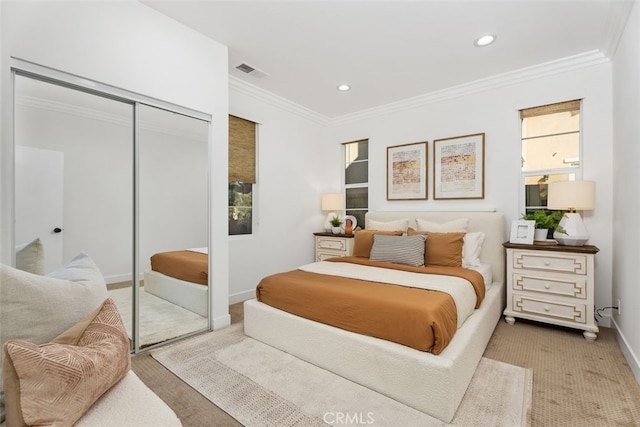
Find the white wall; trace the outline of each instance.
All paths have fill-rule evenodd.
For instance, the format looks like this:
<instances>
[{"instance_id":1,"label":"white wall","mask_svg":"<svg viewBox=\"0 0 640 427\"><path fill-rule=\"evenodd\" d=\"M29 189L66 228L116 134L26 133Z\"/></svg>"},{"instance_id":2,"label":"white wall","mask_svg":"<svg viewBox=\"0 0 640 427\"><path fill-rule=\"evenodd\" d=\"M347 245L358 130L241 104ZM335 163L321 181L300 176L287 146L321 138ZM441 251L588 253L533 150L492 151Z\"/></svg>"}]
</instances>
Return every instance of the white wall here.
<instances>
[{"instance_id":1,"label":"white wall","mask_svg":"<svg viewBox=\"0 0 640 427\"><path fill-rule=\"evenodd\" d=\"M379 115L369 112L370 117L346 121L334 129L329 144L369 137L369 210L432 210L494 208L505 213L507 224L520 217L520 134L519 109L583 97L582 124L584 179L595 180L597 184L597 200L595 210L583 215L591 236L589 243L599 247L596 264L596 307L611 306L612 232L612 161L611 140L612 128L611 105L611 67L608 62L593 66L502 86L487 90L411 107L393 113L385 112ZM457 136L485 132L485 198L480 200L433 201L433 163L432 146L435 139ZM419 141L429 141L428 201L386 201L386 147ZM608 317L601 325L608 326ZM505 241L509 239L505 226ZM341 161L336 155L333 162Z\"/></svg>"},{"instance_id":2,"label":"white wall","mask_svg":"<svg viewBox=\"0 0 640 427\"><path fill-rule=\"evenodd\" d=\"M11 85L8 67L11 56L201 111L212 115L212 149L209 156L212 167L210 177L212 200L211 249L213 260L211 297L214 328L228 325L228 259L226 210L227 200L228 85L227 48L137 2L0 2L1 32L1 74L0 97L2 104L2 181L11 180L11 139L5 129L10 120ZM2 185L2 238L0 257L3 263L10 263L13 243L10 238L12 191L10 185Z\"/></svg>"},{"instance_id":3,"label":"white wall","mask_svg":"<svg viewBox=\"0 0 640 427\"><path fill-rule=\"evenodd\" d=\"M203 134L195 135L195 139L176 128L158 128L152 123L152 127L141 130L139 141L139 205L140 247L139 252L140 272L150 270L150 257L157 252L171 251L203 247L207 246L208 214L208 170L206 129ZM194 129L202 126L203 122L191 118ZM167 124L172 113L163 112Z\"/></svg>"},{"instance_id":4,"label":"white wall","mask_svg":"<svg viewBox=\"0 0 640 427\"><path fill-rule=\"evenodd\" d=\"M106 122L63 112L31 107L17 103L15 132L17 145L52 150L61 153L64 158L62 220L57 226L62 228L62 262L66 263L81 252L87 253L97 264L108 283L118 281L131 280L133 250L132 245L133 222L131 213L133 209L133 123L132 106L124 104L120 105L122 115L130 114L129 121L124 120L120 123ZM44 243L45 260L52 253L51 248ZM26 198L26 194L16 194L16 198ZM17 210L15 215L22 216L26 213ZM45 236L35 235L29 239Z\"/></svg>"},{"instance_id":5,"label":"white wall","mask_svg":"<svg viewBox=\"0 0 640 427\"><path fill-rule=\"evenodd\" d=\"M321 193L340 191L340 145L328 140L326 126L306 117L304 111L296 112L295 108L282 108L267 99L257 91L253 93L249 85L238 83L230 89L230 114L259 123L258 132L258 172L254 203L257 222L253 235L231 237L229 244L230 266L230 303L255 298L255 288L261 278L272 273L290 270L314 260L314 243L313 232L322 231L324 216L320 209Z\"/></svg>"},{"instance_id":6,"label":"white wall","mask_svg":"<svg viewBox=\"0 0 640 427\"><path fill-rule=\"evenodd\" d=\"M620 343L639 383L640 381L640 311L640 287L638 283L638 255L640 251L640 224L637 219L640 208L640 167L640 81L640 5L635 1L626 28L615 55L613 63L613 151L614 169L613 206L614 210L613 223L613 234L615 245L613 251L613 305L621 304L621 314L614 313L614 322L619 334Z\"/></svg>"}]
</instances>

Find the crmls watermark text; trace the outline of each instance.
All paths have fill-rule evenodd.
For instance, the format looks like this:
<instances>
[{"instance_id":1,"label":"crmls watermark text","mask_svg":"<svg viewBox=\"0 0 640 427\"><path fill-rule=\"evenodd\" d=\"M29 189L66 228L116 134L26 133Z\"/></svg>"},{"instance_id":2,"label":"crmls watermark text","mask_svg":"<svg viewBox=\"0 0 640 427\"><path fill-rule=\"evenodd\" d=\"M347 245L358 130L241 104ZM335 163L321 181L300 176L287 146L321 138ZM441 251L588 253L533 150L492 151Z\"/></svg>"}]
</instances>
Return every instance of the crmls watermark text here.
<instances>
[{"instance_id":1,"label":"crmls watermark text","mask_svg":"<svg viewBox=\"0 0 640 427\"><path fill-rule=\"evenodd\" d=\"M362 413L364 412L356 412L352 413L346 412L341 412L326 412L323 416L323 421L330 425L370 425L375 423L374 416L373 412Z\"/></svg>"}]
</instances>

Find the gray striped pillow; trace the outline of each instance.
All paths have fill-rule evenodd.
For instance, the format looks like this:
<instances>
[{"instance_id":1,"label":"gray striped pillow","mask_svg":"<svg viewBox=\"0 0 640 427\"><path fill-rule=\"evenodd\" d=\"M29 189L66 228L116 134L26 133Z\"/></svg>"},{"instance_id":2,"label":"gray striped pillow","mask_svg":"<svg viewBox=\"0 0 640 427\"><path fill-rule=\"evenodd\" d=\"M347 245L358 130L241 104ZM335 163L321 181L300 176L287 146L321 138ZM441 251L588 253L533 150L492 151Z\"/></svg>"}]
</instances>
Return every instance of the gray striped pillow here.
<instances>
[{"instance_id":1,"label":"gray striped pillow","mask_svg":"<svg viewBox=\"0 0 640 427\"><path fill-rule=\"evenodd\" d=\"M374 240L369 259L376 261L383 261L408 265L413 266L424 266L425 243L427 238L425 235L401 236L390 236L377 234L373 236Z\"/></svg>"}]
</instances>

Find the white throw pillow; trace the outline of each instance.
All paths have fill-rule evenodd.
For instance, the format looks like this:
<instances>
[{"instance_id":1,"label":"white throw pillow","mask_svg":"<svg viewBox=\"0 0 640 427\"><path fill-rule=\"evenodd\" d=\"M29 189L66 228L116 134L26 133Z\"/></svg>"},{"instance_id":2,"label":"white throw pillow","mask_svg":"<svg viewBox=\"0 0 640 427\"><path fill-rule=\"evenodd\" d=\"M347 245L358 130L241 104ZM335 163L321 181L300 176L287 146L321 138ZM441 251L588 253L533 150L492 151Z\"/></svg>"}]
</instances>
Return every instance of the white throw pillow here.
<instances>
[{"instance_id":1,"label":"white throw pillow","mask_svg":"<svg viewBox=\"0 0 640 427\"><path fill-rule=\"evenodd\" d=\"M469 233L466 233L464 237L462 267L478 266L482 263L480 261L480 257L483 241L484 243L485 234L482 232L473 232Z\"/></svg>"},{"instance_id":2,"label":"white throw pillow","mask_svg":"<svg viewBox=\"0 0 640 427\"><path fill-rule=\"evenodd\" d=\"M44 275L45 271L44 266L44 248L40 239L36 237L36 239L28 243L16 246L15 250L16 258L16 268L20 270L39 275Z\"/></svg>"},{"instance_id":3,"label":"white throw pillow","mask_svg":"<svg viewBox=\"0 0 640 427\"><path fill-rule=\"evenodd\" d=\"M408 227L409 223L409 219L408 218L386 222L371 220L368 221L367 225L367 229L371 230L388 231L401 231L406 234Z\"/></svg>"},{"instance_id":4,"label":"white throw pillow","mask_svg":"<svg viewBox=\"0 0 640 427\"><path fill-rule=\"evenodd\" d=\"M468 218L462 218L453 220L443 223L439 223L426 220L418 218L416 218L417 227L418 231L437 232L441 233L446 232L467 232L469 220Z\"/></svg>"},{"instance_id":5,"label":"white throw pillow","mask_svg":"<svg viewBox=\"0 0 640 427\"><path fill-rule=\"evenodd\" d=\"M105 280L94 262L85 254L80 254L64 266L46 276L41 276L0 264L0 308L0 325L0 345L11 339L25 340L37 344L48 342L86 317L102 304L108 296ZM4 418L4 397L0 383L0 420ZM0 352L0 365L3 358L3 352Z\"/></svg>"}]
</instances>

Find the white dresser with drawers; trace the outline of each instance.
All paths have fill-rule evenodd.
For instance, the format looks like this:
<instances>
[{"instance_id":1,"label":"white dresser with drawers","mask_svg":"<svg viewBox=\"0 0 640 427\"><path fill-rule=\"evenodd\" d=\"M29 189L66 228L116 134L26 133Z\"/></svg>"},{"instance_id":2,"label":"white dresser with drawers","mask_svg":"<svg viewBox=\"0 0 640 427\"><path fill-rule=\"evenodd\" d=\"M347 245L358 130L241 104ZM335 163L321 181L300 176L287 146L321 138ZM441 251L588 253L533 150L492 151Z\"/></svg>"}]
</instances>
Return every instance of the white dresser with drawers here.
<instances>
[{"instance_id":1,"label":"white dresser with drawers","mask_svg":"<svg viewBox=\"0 0 640 427\"><path fill-rule=\"evenodd\" d=\"M596 340L599 330L594 317L594 263L595 255L599 250L596 246L587 245L578 247L555 245L529 245L505 243L507 261L507 305L504 312L506 323L515 324L515 317L584 330L583 336L588 340Z\"/></svg>"},{"instance_id":2,"label":"white dresser with drawers","mask_svg":"<svg viewBox=\"0 0 640 427\"><path fill-rule=\"evenodd\" d=\"M320 233L314 233L315 239L315 261L322 261L325 259L332 257L338 257L351 256L353 253L353 249L354 235L338 234L338 235L330 233L318 232Z\"/></svg>"}]
</instances>

